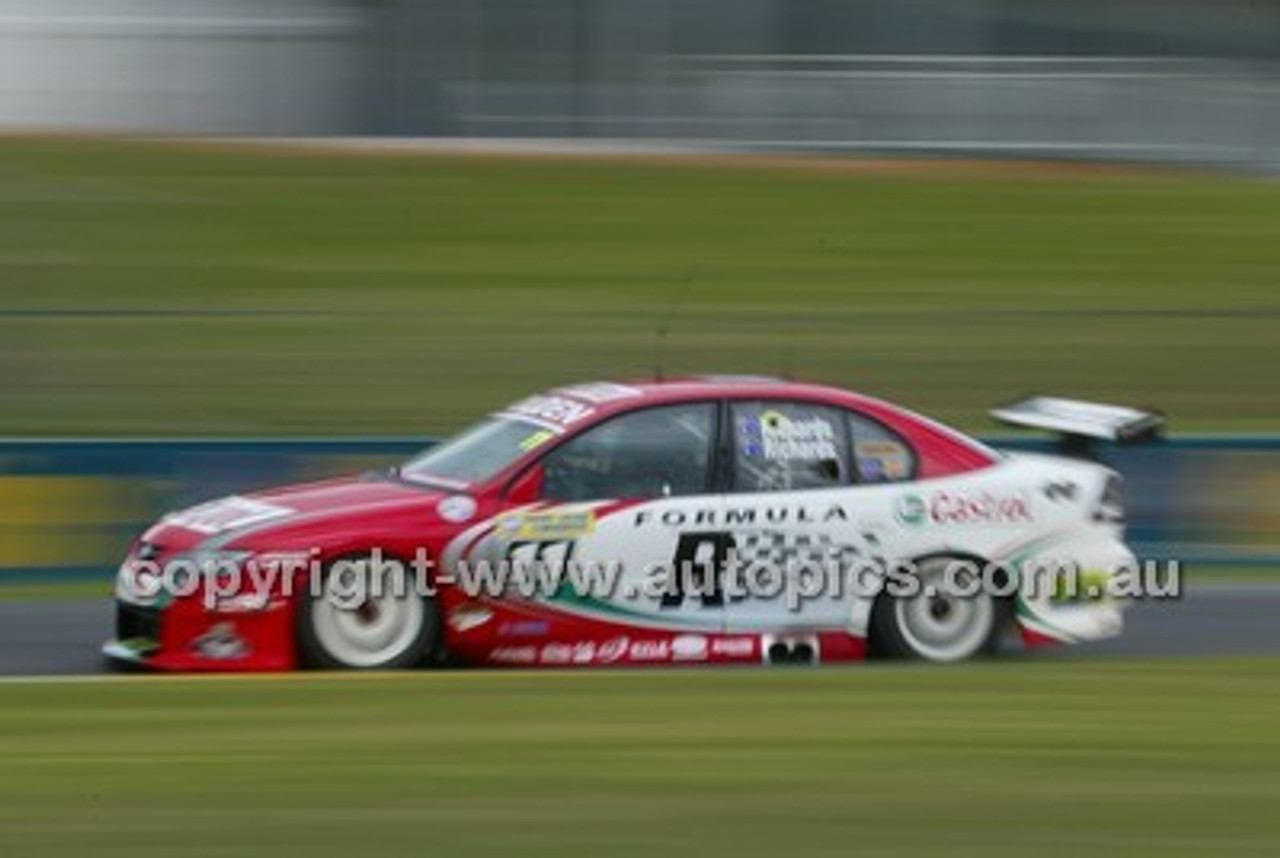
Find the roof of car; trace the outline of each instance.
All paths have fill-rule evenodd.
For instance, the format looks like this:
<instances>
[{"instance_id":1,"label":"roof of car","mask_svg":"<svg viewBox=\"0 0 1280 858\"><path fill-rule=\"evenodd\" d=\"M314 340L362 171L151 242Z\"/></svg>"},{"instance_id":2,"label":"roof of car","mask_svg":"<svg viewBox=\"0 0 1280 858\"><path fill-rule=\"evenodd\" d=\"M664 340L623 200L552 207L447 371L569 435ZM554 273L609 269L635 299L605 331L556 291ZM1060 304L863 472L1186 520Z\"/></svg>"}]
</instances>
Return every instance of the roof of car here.
<instances>
[{"instance_id":1,"label":"roof of car","mask_svg":"<svg viewBox=\"0 0 1280 858\"><path fill-rule=\"evenodd\" d=\"M672 378L619 381L600 381L562 386L531 397L533 401L563 396L579 404L578 410L586 410L597 418L643 406L711 399L735 399L796 400L821 403L855 409L879 418L915 419L920 417L889 402L832 386L761 376L737 375L695 375Z\"/></svg>"},{"instance_id":2,"label":"roof of car","mask_svg":"<svg viewBox=\"0 0 1280 858\"><path fill-rule=\"evenodd\" d=\"M836 387L768 376L707 374L676 377L668 379L648 379L617 383L617 387L630 389L650 401L679 401L709 397L724 398L793 398L813 400L839 400L849 404L851 400L876 401L869 397ZM573 385L559 390L571 393L585 386Z\"/></svg>"},{"instance_id":3,"label":"roof of car","mask_svg":"<svg viewBox=\"0 0 1280 858\"><path fill-rule=\"evenodd\" d=\"M568 385L540 393L512 405L498 414L533 422L559 434L574 427L593 424L619 413L655 405L713 399L750 399L803 401L853 410L889 426L893 430L912 439L922 457L921 476L943 475L993 463L999 456L980 442L922 415L883 400L830 386L759 376L694 375L675 378L622 381L602 381ZM946 450L936 461L932 451Z\"/></svg>"}]
</instances>

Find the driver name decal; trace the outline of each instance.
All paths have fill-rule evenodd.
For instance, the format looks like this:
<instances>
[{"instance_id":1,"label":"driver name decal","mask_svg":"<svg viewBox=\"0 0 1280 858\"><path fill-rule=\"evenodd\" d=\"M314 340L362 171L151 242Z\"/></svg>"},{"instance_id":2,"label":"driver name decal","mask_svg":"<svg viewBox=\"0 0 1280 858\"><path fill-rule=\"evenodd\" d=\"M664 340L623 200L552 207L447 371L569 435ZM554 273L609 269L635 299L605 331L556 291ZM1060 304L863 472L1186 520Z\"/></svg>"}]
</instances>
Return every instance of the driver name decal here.
<instances>
[{"instance_id":1,"label":"driver name decal","mask_svg":"<svg viewBox=\"0 0 1280 858\"><path fill-rule=\"evenodd\" d=\"M787 461L794 460L813 461L838 459L835 430L831 423L822 417L792 418L774 409L742 420L740 429L743 454L772 461Z\"/></svg>"}]
</instances>

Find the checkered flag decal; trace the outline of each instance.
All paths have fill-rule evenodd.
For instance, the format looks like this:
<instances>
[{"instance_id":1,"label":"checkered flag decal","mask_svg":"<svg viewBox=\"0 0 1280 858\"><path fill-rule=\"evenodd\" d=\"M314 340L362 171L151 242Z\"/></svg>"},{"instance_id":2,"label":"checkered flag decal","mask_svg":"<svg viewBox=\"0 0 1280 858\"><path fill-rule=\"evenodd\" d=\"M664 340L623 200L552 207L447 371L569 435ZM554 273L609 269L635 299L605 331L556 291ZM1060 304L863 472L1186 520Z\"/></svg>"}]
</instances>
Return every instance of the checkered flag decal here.
<instances>
[{"instance_id":1,"label":"checkered flag decal","mask_svg":"<svg viewBox=\"0 0 1280 858\"><path fill-rule=\"evenodd\" d=\"M871 533L859 534L858 544L837 542L827 535L774 530L734 532L736 561L743 567L762 566L780 569L806 567L822 567L835 563L842 569L852 566L855 562L879 559L879 547L877 538Z\"/></svg>"}]
</instances>

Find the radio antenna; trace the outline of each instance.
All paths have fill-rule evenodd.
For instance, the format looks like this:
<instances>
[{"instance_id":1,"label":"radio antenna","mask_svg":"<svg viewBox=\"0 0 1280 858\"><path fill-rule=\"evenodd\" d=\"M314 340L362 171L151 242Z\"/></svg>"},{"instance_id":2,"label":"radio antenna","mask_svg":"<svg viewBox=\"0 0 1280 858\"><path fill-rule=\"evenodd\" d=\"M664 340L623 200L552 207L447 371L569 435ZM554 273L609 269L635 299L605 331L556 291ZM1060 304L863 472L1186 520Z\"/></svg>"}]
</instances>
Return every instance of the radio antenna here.
<instances>
[{"instance_id":1,"label":"radio antenna","mask_svg":"<svg viewBox=\"0 0 1280 858\"><path fill-rule=\"evenodd\" d=\"M784 348L782 355L781 378L786 381L794 381L793 365L794 361L794 342L789 341Z\"/></svg>"},{"instance_id":2,"label":"radio antenna","mask_svg":"<svg viewBox=\"0 0 1280 858\"><path fill-rule=\"evenodd\" d=\"M674 284L666 312L655 333L654 372L655 381L660 383L665 381L665 352L668 335L676 314L693 279L692 270L685 277L682 283Z\"/></svg>"}]
</instances>

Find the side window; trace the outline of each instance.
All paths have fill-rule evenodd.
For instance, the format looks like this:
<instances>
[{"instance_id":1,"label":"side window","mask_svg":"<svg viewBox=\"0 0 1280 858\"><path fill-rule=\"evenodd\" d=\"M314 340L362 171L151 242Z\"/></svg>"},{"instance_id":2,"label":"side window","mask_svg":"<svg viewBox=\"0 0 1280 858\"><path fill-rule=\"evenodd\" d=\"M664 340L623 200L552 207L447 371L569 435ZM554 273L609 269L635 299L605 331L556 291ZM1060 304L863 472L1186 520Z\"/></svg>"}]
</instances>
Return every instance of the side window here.
<instances>
[{"instance_id":1,"label":"side window","mask_svg":"<svg viewBox=\"0 0 1280 858\"><path fill-rule=\"evenodd\" d=\"M606 499L642 499L703 493L709 490L716 406L711 402L653 408L624 414L587 430L552 451L544 458L543 498L564 502Z\"/></svg>"},{"instance_id":2,"label":"side window","mask_svg":"<svg viewBox=\"0 0 1280 858\"><path fill-rule=\"evenodd\" d=\"M731 403L734 453L733 490L739 492L788 491L845 485L849 480L848 446L845 440L845 422L839 410L819 405L786 401L749 401Z\"/></svg>"},{"instance_id":3,"label":"side window","mask_svg":"<svg viewBox=\"0 0 1280 858\"><path fill-rule=\"evenodd\" d=\"M853 412L846 412L852 453L856 471L855 482L863 484L876 484L906 481L914 478L917 466L915 452L901 436L874 420Z\"/></svg>"}]
</instances>

